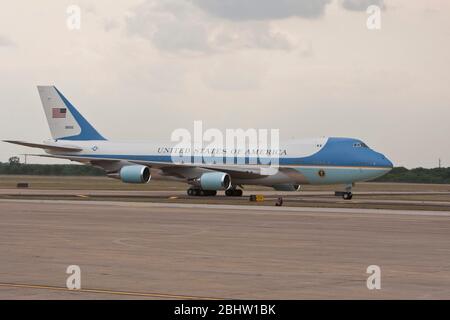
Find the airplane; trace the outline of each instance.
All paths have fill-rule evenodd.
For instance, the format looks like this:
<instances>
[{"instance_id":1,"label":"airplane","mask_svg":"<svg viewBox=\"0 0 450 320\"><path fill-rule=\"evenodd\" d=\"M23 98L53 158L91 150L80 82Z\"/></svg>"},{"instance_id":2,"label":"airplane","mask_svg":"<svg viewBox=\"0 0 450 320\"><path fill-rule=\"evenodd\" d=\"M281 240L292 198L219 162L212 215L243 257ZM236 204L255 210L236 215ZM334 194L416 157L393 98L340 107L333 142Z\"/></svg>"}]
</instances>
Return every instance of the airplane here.
<instances>
[{"instance_id":1,"label":"airplane","mask_svg":"<svg viewBox=\"0 0 450 320\"><path fill-rule=\"evenodd\" d=\"M101 168L106 172L107 176L118 179L125 183L147 183L152 179L181 181L190 185L186 193L190 196L215 196L218 191L225 191L225 195L238 197L243 195L243 189L245 185L269 186L278 191L298 191L302 185L343 185L346 191L336 191L336 195L348 201L353 197L352 188L356 182L367 181L383 176L393 168L392 162L384 155L370 148L361 140L352 138L326 137L291 141L281 146L277 173L266 173L259 163L251 162L251 155L244 154L245 159L233 159L232 164L228 161L219 164L203 160L184 163L174 161L169 144L109 141L95 129L55 86L37 86L52 138L40 143L11 140L4 140L4 142L45 150L45 154L36 154L36 156L65 159Z\"/></svg>"}]
</instances>

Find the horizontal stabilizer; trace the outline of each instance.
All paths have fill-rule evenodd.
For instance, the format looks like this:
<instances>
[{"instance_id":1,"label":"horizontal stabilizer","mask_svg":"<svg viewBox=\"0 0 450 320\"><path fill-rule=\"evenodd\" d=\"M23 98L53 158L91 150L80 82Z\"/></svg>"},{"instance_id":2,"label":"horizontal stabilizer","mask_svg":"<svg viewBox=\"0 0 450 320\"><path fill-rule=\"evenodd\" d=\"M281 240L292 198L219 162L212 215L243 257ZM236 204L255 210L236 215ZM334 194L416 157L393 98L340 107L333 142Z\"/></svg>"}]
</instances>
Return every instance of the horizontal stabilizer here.
<instances>
[{"instance_id":1,"label":"horizontal stabilizer","mask_svg":"<svg viewBox=\"0 0 450 320\"><path fill-rule=\"evenodd\" d=\"M71 146L59 146L43 144L32 143L20 141L8 140L2 140L5 142L13 144L25 146L35 148L39 148L47 150L65 152L79 152L83 150L79 148Z\"/></svg>"}]
</instances>

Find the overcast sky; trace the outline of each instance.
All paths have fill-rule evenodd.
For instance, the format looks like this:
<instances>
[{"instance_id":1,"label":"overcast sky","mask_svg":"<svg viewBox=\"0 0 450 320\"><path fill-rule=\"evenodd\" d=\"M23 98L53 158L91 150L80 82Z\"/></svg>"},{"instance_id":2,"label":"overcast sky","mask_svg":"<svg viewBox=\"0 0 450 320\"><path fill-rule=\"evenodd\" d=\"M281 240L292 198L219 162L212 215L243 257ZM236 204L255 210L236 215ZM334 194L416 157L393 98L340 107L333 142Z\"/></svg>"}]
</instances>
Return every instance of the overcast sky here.
<instances>
[{"instance_id":1,"label":"overcast sky","mask_svg":"<svg viewBox=\"0 0 450 320\"><path fill-rule=\"evenodd\" d=\"M436 167L440 156L445 166L450 166L450 1L445 0L178 0L77 1L53 0L28 1L17 0L2 4L0 19L0 139L17 139L40 142L50 137L36 87L40 84L55 84L102 134L110 139L131 140L168 140L172 131L177 128L192 129L194 120L203 120L206 128L280 128L282 139L324 136L343 136L360 138L373 148L386 154L395 164L410 167ZM366 9L371 3L382 7L380 30L368 30ZM66 26L67 6L75 4L81 8L81 30L71 30ZM27 152L26 148L16 147L1 143L0 148L0 161L6 161L10 156Z\"/></svg>"}]
</instances>

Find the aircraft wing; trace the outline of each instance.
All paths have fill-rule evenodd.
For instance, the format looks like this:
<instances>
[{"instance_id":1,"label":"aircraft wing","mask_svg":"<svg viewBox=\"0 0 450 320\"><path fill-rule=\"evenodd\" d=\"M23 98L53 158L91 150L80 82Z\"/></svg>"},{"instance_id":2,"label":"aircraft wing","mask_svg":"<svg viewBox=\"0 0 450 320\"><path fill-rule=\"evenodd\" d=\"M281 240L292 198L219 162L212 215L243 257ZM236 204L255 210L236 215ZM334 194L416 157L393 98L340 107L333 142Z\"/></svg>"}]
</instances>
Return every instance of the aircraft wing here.
<instances>
[{"instance_id":1,"label":"aircraft wing","mask_svg":"<svg viewBox=\"0 0 450 320\"><path fill-rule=\"evenodd\" d=\"M92 163L96 165L101 165L102 162L109 163L113 162L126 161L137 164L159 169L163 171L167 175L172 175L178 177L184 176L185 177L189 177L193 174L192 169L203 169L206 171L217 171L227 173L233 178L249 179L260 178L267 176L267 173L259 167L255 166L238 167L238 166L231 167L222 165L204 164L200 165L188 164L179 164L163 162L158 162L138 160L125 160L118 158L110 157L112 158L101 158L77 155L54 155L34 154L33 156L47 157L54 158L65 159L78 162L87 163Z\"/></svg>"},{"instance_id":2,"label":"aircraft wing","mask_svg":"<svg viewBox=\"0 0 450 320\"><path fill-rule=\"evenodd\" d=\"M44 144L31 143L22 141L8 140L3 140L3 142L19 145L35 148L37 148L54 151L65 152L79 152L83 150L79 148L71 146L56 146Z\"/></svg>"}]
</instances>

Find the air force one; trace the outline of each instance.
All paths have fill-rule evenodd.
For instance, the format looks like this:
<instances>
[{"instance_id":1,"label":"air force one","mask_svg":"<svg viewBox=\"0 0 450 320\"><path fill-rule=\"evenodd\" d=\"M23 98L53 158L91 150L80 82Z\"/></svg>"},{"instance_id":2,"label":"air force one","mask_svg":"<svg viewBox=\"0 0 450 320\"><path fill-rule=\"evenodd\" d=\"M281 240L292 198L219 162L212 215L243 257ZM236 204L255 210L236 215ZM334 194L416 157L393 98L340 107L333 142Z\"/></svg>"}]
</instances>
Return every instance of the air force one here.
<instances>
[{"instance_id":1,"label":"air force one","mask_svg":"<svg viewBox=\"0 0 450 320\"><path fill-rule=\"evenodd\" d=\"M303 185L343 185L345 191L335 193L347 200L352 199L352 187L355 182L372 180L385 174L391 170L393 165L384 155L373 150L359 139L331 137L292 141L279 147L278 170L273 174L267 174L259 163L251 160L252 154L244 154L240 160L237 154L232 162L228 161L218 164L202 160L195 162L196 157L189 163L176 162L171 155L170 144L113 142L108 140L95 129L64 96L55 86L37 86L53 139L38 143L10 140L4 142L45 150L46 154L38 154L38 156L70 160L102 168L110 177L117 178L126 183L147 183L152 179L181 181L190 185L187 193L191 196L215 196L218 190L224 190L227 196L242 196L243 185L255 185L268 186L280 191L296 191Z\"/></svg>"}]
</instances>

